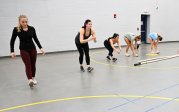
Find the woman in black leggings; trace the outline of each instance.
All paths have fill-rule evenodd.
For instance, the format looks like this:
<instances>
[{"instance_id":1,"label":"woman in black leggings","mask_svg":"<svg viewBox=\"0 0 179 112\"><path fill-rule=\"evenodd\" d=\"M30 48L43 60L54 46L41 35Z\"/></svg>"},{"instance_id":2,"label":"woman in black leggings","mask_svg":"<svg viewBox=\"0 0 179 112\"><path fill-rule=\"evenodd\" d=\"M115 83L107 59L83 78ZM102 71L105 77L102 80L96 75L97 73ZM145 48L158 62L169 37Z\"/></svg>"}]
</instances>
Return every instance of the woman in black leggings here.
<instances>
[{"instance_id":1,"label":"woman in black leggings","mask_svg":"<svg viewBox=\"0 0 179 112\"><path fill-rule=\"evenodd\" d=\"M119 37L119 34L115 33L114 33L112 37L110 37L104 41L104 45L107 49L109 52L107 57L105 57L109 60L113 59L111 60L116 61L117 59L118 58L114 58L113 55L113 50L114 50L119 54L121 49L121 45ZM119 50L115 48L114 44L116 44L117 43L119 47Z\"/></svg>"},{"instance_id":2,"label":"woman in black leggings","mask_svg":"<svg viewBox=\"0 0 179 112\"><path fill-rule=\"evenodd\" d=\"M75 43L79 52L79 56L80 54L79 59L80 67L81 71L85 72L83 71L85 71L83 65L83 57L85 53L86 59L87 69L90 73L93 69L94 68L90 67L90 60L89 51L89 47L88 42L92 40L95 42L96 42L96 38L95 31L92 27L92 24L91 19L90 21L89 19L85 21L84 25L81 29L79 33L77 35L75 39Z\"/></svg>"}]
</instances>

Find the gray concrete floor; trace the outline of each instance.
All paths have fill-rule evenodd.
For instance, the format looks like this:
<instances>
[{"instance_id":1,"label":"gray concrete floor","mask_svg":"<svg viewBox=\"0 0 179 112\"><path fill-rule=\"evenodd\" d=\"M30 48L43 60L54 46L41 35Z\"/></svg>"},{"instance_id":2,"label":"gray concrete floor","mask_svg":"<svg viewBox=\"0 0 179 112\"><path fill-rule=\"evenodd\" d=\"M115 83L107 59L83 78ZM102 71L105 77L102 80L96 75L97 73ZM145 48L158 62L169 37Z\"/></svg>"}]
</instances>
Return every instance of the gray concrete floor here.
<instances>
[{"instance_id":1,"label":"gray concrete floor","mask_svg":"<svg viewBox=\"0 0 179 112\"><path fill-rule=\"evenodd\" d=\"M151 56L146 56L146 53L148 53L149 45L142 45L140 49L140 53L139 57L125 57L124 54L125 48L122 49L122 53L120 55L114 54L118 59L117 63L106 61L107 50L104 49L90 50L91 60L91 64L95 70L91 73L86 72L82 73L79 69L78 58L78 52L72 52L48 54L45 56L38 56L37 67L37 75L38 85L31 90L27 84L24 66L19 56L14 60L7 58L0 58L0 112L178 112L179 110L179 62L179 58L176 58L159 62L143 65L139 67L133 67L134 63L141 59L154 58ZM159 56L174 55L177 53L177 48L179 48L179 43L163 43L159 45L161 53Z\"/></svg>"}]
</instances>

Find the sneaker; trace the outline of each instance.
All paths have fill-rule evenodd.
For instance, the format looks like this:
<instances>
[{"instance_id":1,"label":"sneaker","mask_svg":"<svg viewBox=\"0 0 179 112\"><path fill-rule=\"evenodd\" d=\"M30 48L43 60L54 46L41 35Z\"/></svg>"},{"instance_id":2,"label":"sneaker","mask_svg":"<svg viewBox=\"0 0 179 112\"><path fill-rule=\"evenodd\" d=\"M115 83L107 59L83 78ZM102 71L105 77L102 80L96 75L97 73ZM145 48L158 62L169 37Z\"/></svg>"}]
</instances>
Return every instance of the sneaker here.
<instances>
[{"instance_id":1,"label":"sneaker","mask_svg":"<svg viewBox=\"0 0 179 112\"><path fill-rule=\"evenodd\" d=\"M117 62L117 58L116 58L111 59L115 62L116 60Z\"/></svg>"},{"instance_id":2,"label":"sneaker","mask_svg":"<svg viewBox=\"0 0 179 112\"><path fill-rule=\"evenodd\" d=\"M125 52L125 56L128 57L131 55L127 53L126 54Z\"/></svg>"},{"instance_id":3,"label":"sneaker","mask_svg":"<svg viewBox=\"0 0 179 112\"><path fill-rule=\"evenodd\" d=\"M89 67L87 68L88 72L90 72L94 69L91 67Z\"/></svg>"},{"instance_id":4,"label":"sneaker","mask_svg":"<svg viewBox=\"0 0 179 112\"><path fill-rule=\"evenodd\" d=\"M34 78L33 81L34 85L37 85L37 82Z\"/></svg>"},{"instance_id":5,"label":"sneaker","mask_svg":"<svg viewBox=\"0 0 179 112\"><path fill-rule=\"evenodd\" d=\"M109 60L111 60L110 56L105 57Z\"/></svg>"},{"instance_id":6,"label":"sneaker","mask_svg":"<svg viewBox=\"0 0 179 112\"><path fill-rule=\"evenodd\" d=\"M160 52L161 51L157 51L156 54L159 54Z\"/></svg>"},{"instance_id":7,"label":"sneaker","mask_svg":"<svg viewBox=\"0 0 179 112\"><path fill-rule=\"evenodd\" d=\"M34 83L32 79L30 79L29 82L29 86L32 87L34 86Z\"/></svg>"},{"instance_id":8,"label":"sneaker","mask_svg":"<svg viewBox=\"0 0 179 112\"><path fill-rule=\"evenodd\" d=\"M81 71L85 72L85 71L83 66L80 66Z\"/></svg>"},{"instance_id":9,"label":"sneaker","mask_svg":"<svg viewBox=\"0 0 179 112\"><path fill-rule=\"evenodd\" d=\"M154 51L151 51L151 54L154 54Z\"/></svg>"},{"instance_id":10,"label":"sneaker","mask_svg":"<svg viewBox=\"0 0 179 112\"><path fill-rule=\"evenodd\" d=\"M138 57L138 54L135 54L134 57Z\"/></svg>"}]
</instances>

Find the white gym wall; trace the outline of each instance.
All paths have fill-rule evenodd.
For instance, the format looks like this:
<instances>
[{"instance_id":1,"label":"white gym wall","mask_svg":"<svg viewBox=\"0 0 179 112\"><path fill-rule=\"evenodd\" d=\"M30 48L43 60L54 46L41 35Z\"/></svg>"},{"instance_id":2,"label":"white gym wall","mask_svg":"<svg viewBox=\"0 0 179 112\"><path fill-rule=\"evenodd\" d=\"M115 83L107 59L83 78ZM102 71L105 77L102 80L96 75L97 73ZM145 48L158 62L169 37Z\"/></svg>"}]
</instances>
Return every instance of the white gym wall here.
<instances>
[{"instance_id":1,"label":"white gym wall","mask_svg":"<svg viewBox=\"0 0 179 112\"><path fill-rule=\"evenodd\" d=\"M1 0L0 3L0 56L8 56L10 53L10 45L9 45L12 32L14 26L17 26L17 17L21 14L26 14L29 19L29 24L36 28L37 35L42 45L47 52L51 52L71 50L77 50L74 42L74 38L86 19L91 19L93 23L93 27L95 28L97 36L97 43L90 42L90 48L103 47L103 41L110 36L115 32L120 34L123 46L125 44L123 38L123 34L127 32L132 32L139 35L141 30L137 31L138 26L140 29L140 24L141 14L150 14L150 32L157 32L163 36L165 41L178 41L179 39L177 36L178 32L179 18L179 6L178 8L179 0L115 0ZM18 50L19 42L17 37L15 48L16 53L19 54L19 48ZM113 16L116 12L118 18L114 19ZM158 6L158 10L156 9Z\"/></svg>"}]
</instances>

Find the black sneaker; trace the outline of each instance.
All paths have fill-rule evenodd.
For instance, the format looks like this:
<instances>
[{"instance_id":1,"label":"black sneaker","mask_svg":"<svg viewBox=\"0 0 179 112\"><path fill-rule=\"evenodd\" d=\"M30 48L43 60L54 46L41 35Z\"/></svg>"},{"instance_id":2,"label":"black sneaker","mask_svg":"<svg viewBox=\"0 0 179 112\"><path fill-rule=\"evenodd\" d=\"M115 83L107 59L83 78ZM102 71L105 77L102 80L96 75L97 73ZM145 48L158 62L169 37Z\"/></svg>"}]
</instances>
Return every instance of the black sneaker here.
<instances>
[{"instance_id":1,"label":"black sneaker","mask_svg":"<svg viewBox=\"0 0 179 112\"><path fill-rule=\"evenodd\" d=\"M88 72L90 72L94 69L91 67L89 67L87 68Z\"/></svg>"},{"instance_id":2,"label":"black sneaker","mask_svg":"<svg viewBox=\"0 0 179 112\"><path fill-rule=\"evenodd\" d=\"M111 60L110 56L105 57L109 60Z\"/></svg>"},{"instance_id":3,"label":"black sneaker","mask_svg":"<svg viewBox=\"0 0 179 112\"><path fill-rule=\"evenodd\" d=\"M85 72L85 71L83 66L80 66L81 71Z\"/></svg>"},{"instance_id":4,"label":"black sneaker","mask_svg":"<svg viewBox=\"0 0 179 112\"><path fill-rule=\"evenodd\" d=\"M116 58L111 59L115 62L116 60L117 62L117 58Z\"/></svg>"}]
</instances>

